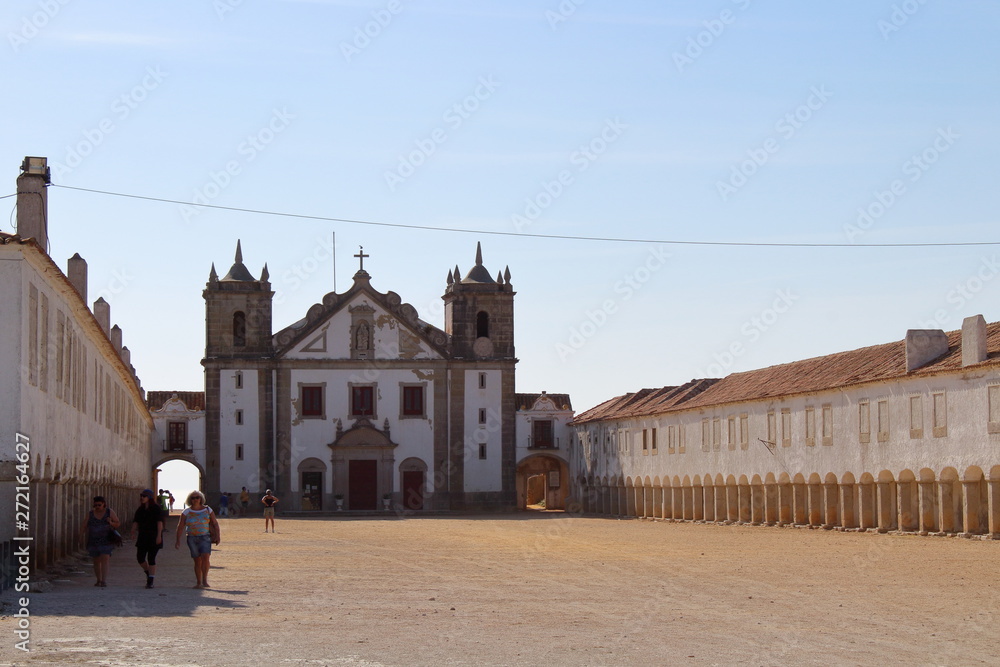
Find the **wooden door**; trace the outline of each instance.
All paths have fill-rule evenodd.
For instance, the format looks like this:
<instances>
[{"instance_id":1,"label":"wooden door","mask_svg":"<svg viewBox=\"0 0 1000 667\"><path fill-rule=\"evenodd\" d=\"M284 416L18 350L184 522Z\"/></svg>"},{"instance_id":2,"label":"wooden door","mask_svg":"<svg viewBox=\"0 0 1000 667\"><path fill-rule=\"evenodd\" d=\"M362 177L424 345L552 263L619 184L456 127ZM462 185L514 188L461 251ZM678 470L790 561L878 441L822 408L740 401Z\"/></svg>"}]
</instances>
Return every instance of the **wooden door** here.
<instances>
[{"instance_id":1,"label":"wooden door","mask_svg":"<svg viewBox=\"0 0 1000 667\"><path fill-rule=\"evenodd\" d=\"M377 460L349 460L348 510L377 510Z\"/></svg>"},{"instance_id":2,"label":"wooden door","mask_svg":"<svg viewBox=\"0 0 1000 667\"><path fill-rule=\"evenodd\" d=\"M402 474L402 484L403 500L405 508L411 510L419 510L423 509L424 471L404 471Z\"/></svg>"}]
</instances>

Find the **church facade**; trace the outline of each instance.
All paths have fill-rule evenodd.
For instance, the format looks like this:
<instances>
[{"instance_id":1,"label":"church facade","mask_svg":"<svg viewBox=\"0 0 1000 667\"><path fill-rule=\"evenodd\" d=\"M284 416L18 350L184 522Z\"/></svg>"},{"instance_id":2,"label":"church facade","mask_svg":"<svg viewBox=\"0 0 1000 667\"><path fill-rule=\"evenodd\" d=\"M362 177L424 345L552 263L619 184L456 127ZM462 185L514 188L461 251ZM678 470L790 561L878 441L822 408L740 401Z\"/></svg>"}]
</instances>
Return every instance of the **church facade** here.
<instances>
[{"instance_id":1,"label":"church facade","mask_svg":"<svg viewBox=\"0 0 1000 667\"><path fill-rule=\"evenodd\" d=\"M271 488L286 509L325 510L374 510L389 505L400 510L513 508L516 504L515 370L512 287L508 270L493 277L483 264L481 248L477 248L475 266L463 277L457 267L446 274L444 330L427 323L395 293L376 290L362 262L347 292L327 294L298 321L279 330L272 331L272 292L266 265L258 279L244 266L239 243L234 265L221 279L213 267L203 295L206 302L204 488L213 504L221 492L238 493L243 486L255 493Z\"/></svg>"}]
</instances>

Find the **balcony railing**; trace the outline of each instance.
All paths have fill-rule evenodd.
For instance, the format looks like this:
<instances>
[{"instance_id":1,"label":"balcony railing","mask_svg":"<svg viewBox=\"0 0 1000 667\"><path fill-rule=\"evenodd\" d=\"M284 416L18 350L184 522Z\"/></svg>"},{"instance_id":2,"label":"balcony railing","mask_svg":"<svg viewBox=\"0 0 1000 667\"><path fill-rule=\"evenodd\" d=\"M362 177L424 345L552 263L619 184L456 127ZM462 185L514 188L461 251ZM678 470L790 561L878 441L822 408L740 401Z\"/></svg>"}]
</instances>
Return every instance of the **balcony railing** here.
<instances>
[{"instance_id":1,"label":"balcony railing","mask_svg":"<svg viewBox=\"0 0 1000 667\"><path fill-rule=\"evenodd\" d=\"M536 450L558 450L560 447L560 439L556 438L552 440L537 441L530 436L527 439L528 443L526 448Z\"/></svg>"},{"instance_id":2,"label":"balcony railing","mask_svg":"<svg viewBox=\"0 0 1000 667\"><path fill-rule=\"evenodd\" d=\"M169 441L165 439L161 441L162 452L180 452L189 453L193 451L193 440L181 441Z\"/></svg>"}]
</instances>

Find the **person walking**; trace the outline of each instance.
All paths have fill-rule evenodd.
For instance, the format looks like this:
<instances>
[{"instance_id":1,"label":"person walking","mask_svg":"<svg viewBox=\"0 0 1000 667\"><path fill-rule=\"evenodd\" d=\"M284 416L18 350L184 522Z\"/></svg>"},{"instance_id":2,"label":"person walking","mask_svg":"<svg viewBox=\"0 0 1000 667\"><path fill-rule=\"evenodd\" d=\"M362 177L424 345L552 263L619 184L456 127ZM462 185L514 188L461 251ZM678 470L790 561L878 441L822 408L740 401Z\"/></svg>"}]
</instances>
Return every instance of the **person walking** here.
<instances>
[{"instance_id":1,"label":"person walking","mask_svg":"<svg viewBox=\"0 0 1000 667\"><path fill-rule=\"evenodd\" d=\"M110 557L114 549L110 536L112 530L119 528L120 522L115 512L109 508L103 496L94 496L93 501L93 506L83 523L81 531L85 537L88 553L93 559L93 568L96 579L95 587L105 587L109 569Z\"/></svg>"},{"instance_id":2,"label":"person walking","mask_svg":"<svg viewBox=\"0 0 1000 667\"><path fill-rule=\"evenodd\" d=\"M175 549L179 549L182 533L187 532L187 543L193 562L196 579L195 589L209 588L208 576L210 565L210 556L213 544L217 545L221 542L220 527L212 509L206 505L204 495L199 491L192 491L186 501L187 507L182 513L179 520L176 534Z\"/></svg>"},{"instance_id":3,"label":"person walking","mask_svg":"<svg viewBox=\"0 0 1000 667\"><path fill-rule=\"evenodd\" d=\"M229 517L229 496L227 492L222 492L220 496L219 503L220 508L218 514L219 518L225 517Z\"/></svg>"},{"instance_id":4,"label":"person walking","mask_svg":"<svg viewBox=\"0 0 1000 667\"><path fill-rule=\"evenodd\" d=\"M131 537L135 540L137 561L147 577L145 588L150 589L154 587L157 553L162 547L165 524L164 513L161 507L156 503L154 493L151 489L145 489L140 494L140 504L134 514L131 529Z\"/></svg>"},{"instance_id":5,"label":"person walking","mask_svg":"<svg viewBox=\"0 0 1000 667\"><path fill-rule=\"evenodd\" d=\"M270 489L267 489L262 500L264 507L265 529L264 533L268 533L268 523L270 523L271 533L276 532L274 526L275 505L278 501L277 497L273 496Z\"/></svg>"},{"instance_id":6,"label":"person walking","mask_svg":"<svg viewBox=\"0 0 1000 667\"><path fill-rule=\"evenodd\" d=\"M246 516L249 507L250 495L246 487L244 486L241 491L239 498L240 506L240 516Z\"/></svg>"}]
</instances>

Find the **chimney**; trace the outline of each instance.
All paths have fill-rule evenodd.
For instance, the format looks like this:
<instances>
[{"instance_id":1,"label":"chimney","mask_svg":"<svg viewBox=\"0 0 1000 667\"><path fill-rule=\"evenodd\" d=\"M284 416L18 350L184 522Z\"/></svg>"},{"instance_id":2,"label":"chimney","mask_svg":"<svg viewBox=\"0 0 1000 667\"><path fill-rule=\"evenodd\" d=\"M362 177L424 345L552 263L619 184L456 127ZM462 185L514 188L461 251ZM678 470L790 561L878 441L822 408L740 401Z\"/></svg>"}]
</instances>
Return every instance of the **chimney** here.
<instances>
[{"instance_id":1,"label":"chimney","mask_svg":"<svg viewBox=\"0 0 1000 667\"><path fill-rule=\"evenodd\" d=\"M962 348L962 367L980 363L987 359L987 331L985 318L981 314L963 319L961 344Z\"/></svg>"},{"instance_id":2,"label":"chimney","mask_svg":"<svg viewBox=\"0 0 1000 667\"><path fill-rule=\"evenodd\" d=\"M130 349L126 346L122 346L120 352L120 356L125 365L131 368L130 357ZM134 368L133 370L133 376L134 374Z\"/></svg>"},{"instance_id":3,"label":"chimney","mask_svg":"<svg viewBox=\"0 0 1000 667\"><path fill-rule=\"evenodd\" d=\"M110 337L110 304L107 303L103 297L99 297L93 304L93 312L98 322L106 336Z\"/></svg>"},{"instance_id":4,"label":"chimney","mask_svg":"<svg viewBox=\"0 0 1000 667\"><path fill-rule=\"evenodd\" d=\"M50 171L47 165L47 157L25 157L21 167L22 172L16 180L17 192L17 234L23 238L34 238L43 252L48 252L47 223L47 186L50 182Z\"/></svg>"},{"instance_id":5,"label":"chimney","mask_svg":"<svg viewBox=\"0 0 1000 667\"><path fill-rule=\"evenodd\" d=\"M121 356L122 346L122 331L120 327L116 323L111 329L111 334L110 338L116 352Z\"/></svg>"},{"instance_id":6,"label":"chimney","mask_svg":"<svg viewBox=\"0 0 1000 667\"><path fill-rule=\"evenodd\" d=\"M908 330L905 339L905 356L907 372L917 369L946 353L949 348L947 335L941 330Z\"/></svg>"},{"instance_id":7,"label":"chimney","mask_svg":"<svg viewBox=\"0 0 1000 667\"><path fill-rule=\"evenodd\" d=\"M88 280L88 269L87 262L77 252L73 257L68 260L67 269L69 281L73 286L86 304L87 300Z\"/></svg>"}]
</instances>

